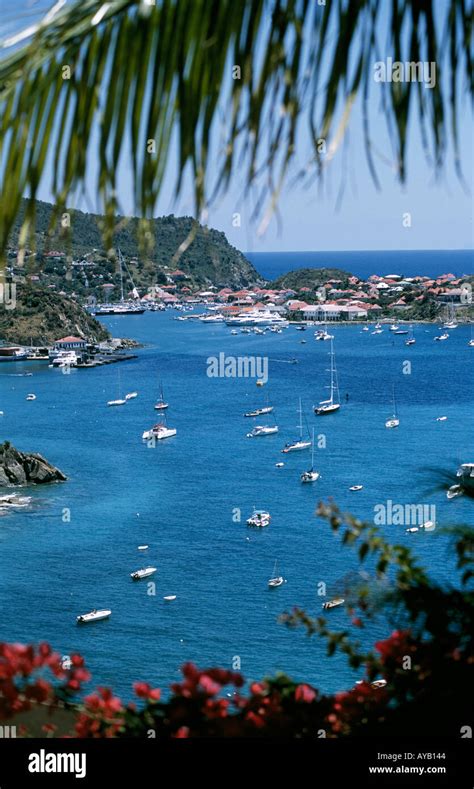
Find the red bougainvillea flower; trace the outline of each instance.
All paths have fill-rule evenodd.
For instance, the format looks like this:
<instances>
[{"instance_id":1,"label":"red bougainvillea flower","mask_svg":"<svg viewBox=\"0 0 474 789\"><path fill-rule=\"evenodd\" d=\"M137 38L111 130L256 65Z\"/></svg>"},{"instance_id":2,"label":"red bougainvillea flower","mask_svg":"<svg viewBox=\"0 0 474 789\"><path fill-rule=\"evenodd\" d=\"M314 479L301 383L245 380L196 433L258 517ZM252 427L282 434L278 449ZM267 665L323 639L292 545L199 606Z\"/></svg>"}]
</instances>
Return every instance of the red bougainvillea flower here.
<instances>
[{"instance_id":1,"label":"red bougainvillea flower","mask_svg":"<svg viewBox=\"0 0 474 789\"><path fill-rule=\"evenodd\" d=\"M299 702L304 702L309 703L313 702L316 698L317 694L315 690L310 686L306 684L301 684L296 687L295 694L295 700Z\"/></svg>"},{"instance_id":2,"label":"red bougainvillea flower","mask_svg":"<svg viewBox=\"0 0 474 789\"><path fill-rule=\"evenodd\" d=\"M160 699L161 693L160 689L153 689L148 683L144 682L135 682L133 686L135 694L140 698L154 701L158 701Z\"/></svg>"}]
</instances>

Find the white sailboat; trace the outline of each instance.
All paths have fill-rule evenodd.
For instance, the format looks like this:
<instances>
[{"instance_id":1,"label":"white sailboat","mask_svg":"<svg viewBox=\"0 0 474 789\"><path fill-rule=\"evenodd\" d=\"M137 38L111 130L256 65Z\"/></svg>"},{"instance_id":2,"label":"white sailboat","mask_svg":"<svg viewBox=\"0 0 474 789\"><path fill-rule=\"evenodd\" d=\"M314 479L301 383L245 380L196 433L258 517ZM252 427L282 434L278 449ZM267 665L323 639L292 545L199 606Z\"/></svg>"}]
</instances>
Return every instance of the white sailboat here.
<instances>
[{"instance_id":1,"label":"white sailboat","mask_svg":"<svg viewBox=\"0 0 474 789\"><path fill-rule=\"evenodd\" d=\"M396 403L395 396L395 388L393 385L393 416L386 420L385 425L386 428L395 428L399 426L400 422L397 413Z\"/></svg>"},{"instance_id":2,"label":"white sailboat","mask_svg":"<svg viewBox=\"0 0 474 789\"><path fill-rule=\"evenodd\" d=\"M331 338L331 343L330 358L331 362L330 371L330 399L319 402L319 405L314 407L314 411L316 415L327 415L335 412L340 409L340 399L336 365L333 345L333 341Z\"/></svg>"},{"instance_id":3,"label":"white sailboat","mask_svg":"<svg viewBox=\"0 0 474 789\"><path fill-rule=\"evenodd\" d=\"M410 346L416 343L416 338L415 340L413 332L413 328L414 327L410 326L409 335L408 339L405 341L405 345Z\"/></svg>"},{"instance_id":4,"label":"white sailboat","mask_svg":"<svg viewBox=\"0 0 474 789\"><path fill-rule=\"evenodd\" d=\"M284 582L284 578L281 576L277 576L277 561L276 559L275 563L272 577L269 579L268 584L269 588L275 588L281 586Z\"/></svg>"},{"instance_id":5,"label":"white sailboat","mask_svg":"<svg viewBox=\"0 0 474 789\"><path fill-rule=\"evenodd\" d=\"M288 442L285 446L282 451L284 453L288 453L294 451L299 451L307 449L311 446L311 441L303 438L302 408L301 397L299 400L299 408L300 420L298 426L300 433L300 437L294 441Z\"/></svg>"},{"instance_id":6,"label":"white sailboat","mask_svg":"<svg viewBox=\"0 0 474 789\"><path fill-rule=\"evenodd\" d=\"M435 336L434 340L437 341L444 341L448 339L449 338L449 334L447 333L443 333L443 334L436 336Z\"/></svg>"},{"instance_id":7,"label":"white sailboat","mask_svg":"<svg viewBox=\"0 0 474 789\"><path fill-rule=\"evenodd\" d=\"M451 305L446 307L447 313L447 321L443 324L442 328L451 330L456 329L458 325L455 320L455 310L453 302Z\"/></svg>"},{"instance_id":8,"label":"white sailboat","mask_svg":"<svg viewBox=\"0 0 474 789\"><path fill-rule=\"evenodd\" d=\"M164 397L162 384L160 382L160 393L159 398L157 402L154 407L155 410L164 410L168 408L169 407L167 402L165 401Z\"/></svg>"},{"instance_id":9,"label":"white sailboat","mask_svg":"<svg viewBox=\"0 0 474 789\"><path fill-rule=\"evenodd\" d=\"M265 436L274 434L278 432L278 426L274 425L275 426L269 425L263 425L261 426L255 426L247 435L249 438Z\"/></svg>"},{"instance_id":10,"label":"white sailboat","mask_svg":"<svg viewBox=\"0 0 474 789\"><path fill-rule=\"evenodd\" d=\"M138 392L134 391L136 392L132 392L125 395L125 400L128 401L134 399L138 396Z\"/></svg>"},{"instance_id":11,"label":"white sailboat","mask_svg":"<svg viewBox=\"0 0 474 789\"><path fill-rule=\"evenodd\" d=\"M121 388L120 371L118 371L118 390L119 396L117 399L108 401L106 406L120 406L126 404L127 400L128 399L122 398L121 392Z\"/></svg>"},{"instance_id":12,"label":"white sailboat","mask_svg":"<svg viewBox=\"0 0 474 789\"><path fill-rule=\"evenodd\" d=\"M315 442L314 429L313 427L312 436L312 457L311 468L300 475L300 479L302 483L310 483L314 482L318 480L320 476L319 472L314 470L314 446Z\"/></svg>"},{"instance_id":13,"label":"white sailboat","mask_svg":"<svg viewBox=\"0 0 474 789\"><path fill-rule=\"evenodd\" d=\"M470 347L474 347L474 339L473 332L473 328L471 325L471 338L468 342L468 346Z\"/></svg>"}]
</instances>

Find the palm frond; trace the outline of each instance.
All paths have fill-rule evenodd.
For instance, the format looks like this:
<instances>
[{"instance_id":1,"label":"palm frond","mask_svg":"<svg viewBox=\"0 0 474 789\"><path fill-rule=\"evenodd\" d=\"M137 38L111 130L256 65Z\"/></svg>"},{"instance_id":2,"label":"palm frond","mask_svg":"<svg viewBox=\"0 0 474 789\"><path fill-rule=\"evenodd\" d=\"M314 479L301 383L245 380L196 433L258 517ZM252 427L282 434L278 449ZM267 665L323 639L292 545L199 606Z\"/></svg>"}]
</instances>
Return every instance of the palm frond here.
<instances>
[{"instance_id":1,"label":"palm frond","mask_svg":"<svg viewBox=\"0 0 474 789\"><path fill-rule=\"evenodd\" d=\"M267 176L257 212L267 223L297 152L301 121L306 122L315 153L310 171L302 170L306 179L323 170L318 144L322 137L333 156L346 133L352 107L359 94L364 104L363 125L370 172L376 180L366 105L376 89L380 91L400 180L406 179L409 112L416 93L425 146L434 167L439 169L445 160L448 139L454 147L456 168L460 168L458 125L461 92L472 92L472 4L464 0L447 0L442 10L434 0L392 0L386 31L381 21L381 0L334 0L322 6L310 0L108 0L80 0L65 4L60 0L42 22L0 44L0 255L4 252L23 194L35 198L41 185L49 182L60 208L88 183L99 194L111 233L113 214L120 209L118 174L123 167L131 168L135 213L149 219L162 192L175 134L177 142L175 194L179 196L192 184L196 218L217 197L229 189L236 169L250 188L264 172ZM444 61L449 64L449 80L440 79L429 91L413 83L374 84L373 69L383 35L391 51L384 53L400 60L434 60L441 75ZM22 240L25 244L34 219L28 212ZM97 162L95 180L91 184L90 162Z\"/></svg>"}]
</instances>

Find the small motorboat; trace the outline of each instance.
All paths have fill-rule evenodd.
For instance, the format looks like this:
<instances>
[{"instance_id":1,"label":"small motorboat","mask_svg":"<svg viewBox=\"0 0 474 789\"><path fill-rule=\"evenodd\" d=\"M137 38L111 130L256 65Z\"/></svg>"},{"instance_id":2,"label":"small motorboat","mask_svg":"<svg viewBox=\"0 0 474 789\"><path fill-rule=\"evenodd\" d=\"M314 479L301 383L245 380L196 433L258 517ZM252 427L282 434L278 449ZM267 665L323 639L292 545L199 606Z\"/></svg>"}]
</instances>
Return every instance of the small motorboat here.
<instances>
[{"instance_id":1,"label":"small motorboat","mask_svg":"<svg viewBox=\"0 0 474 789\"><path fill-rule=\"evenodd\" d=\"M449 334L448 333L444 333L438 336L435 336L434 340L437 341L444 341L448 339L449 338Z\"/></svg>"},{"instance_id":2,"label":"small motorboat","mask_svg":"<svg viewBox=\"0 0 474 789\"><path fill-rule=\"evenodd\" d=\"M133 572L130 575L133 580L140 580L148 577L154 574L157 570L157 568L151 567L147 567Z\"/></svg>"},{"instance_id":3,"label":"small motorboat","mask_svg":"<svg viewBox=\"0 0 474 789\"><path fill-rule=\"evenodd\" d=\"M121 406L125 404L126 404L127 400L125 399L115 399L117 400L112 400L107 402L107 406Z\"/></svg>"},{"instance_id":4,"label":"small motorboat","mask_svg":"<svg viewBox=\"0 0 474 789\"><path fill-rule=\"evenodd\" d=\"M239 332L235 329L231 330L230 334L233 335L237 335L238 333Z\"/></svg>"},{"instance_id":5,"label":"small motorboat","mask_svg":"<svg viewBox=\"0 0 474 789\"><path fill-rule=\"evenodd\" d=\"M125 400L127 401L133 399L134 399L138 396L138 392L132 392L125 395Z\"/></svg>"},{"instance_id":6,"label":"small motorboat","mask_svg":"<svg viewBox=\"0 0 474 789\"><path fill-rule=\"evenodd\" d=\"M269 512L260 510L254 510L252 516L246 520L247 526L261 528L269 526L271 519Z\"/></svg>"},{"instance_id":7,"label":"small motorboat","mask_svg":"<svg viewBox=\"0 0 474 789\"><path fill-rule=\"evenodd\" d=\"M424 530L427 531L434 531L436 527L435 522L430 520L429 520L420 525L419 528Z\"/></svg>"},{"instance_id":8,"label":"small motorboat","mask_svg":"<svg viewBox=\"0 0 474 789\"><path fill-rule=\"evenodd\" d=\"M450 486L446 494L448 500L454 499L456 497L463 495L463 490L461 485L457 484Z\"/></svg>"},{"instance_id":9,"label":"small motorboat","mask_svg":"<svg viewBox=\"0 0 474 789\"><path fill-rule=\"evenodd\" d=\"M256 383L256 385L260 387L264 386L264 383L266 383L262 380L257 380Z\"/></svg>"},{"instance_id":10,"label":"small motorboat","mask_svg":"<svg viewBox=\"0 0 474 789\"><path fill-rule=\"evenodd\" d=\"M361 485L354 485L349 488L350 491L359 491L363 489L363 486Z\"/></svg>"},{"instance_id":11,"label":"small motorboat","mask_svg":"<svg viewBox=\"0 0 474 789\"><path fill-rule=\"evenodd\" d=\"M168 602L173 601L177 598L177 595L165 595L163 599Z\"/></svg>"},{"instance_id":12,"label":"small motorboat","mask_svg":"<svg viewBox=\"0 0 474 789\"><path fill-rule=\"evenodd\" d=\"M370 686L374 689L379 689L383 688L387 685L387 681L384 679L379 679L381 680L376 680L370 683Z\"/></svg>"},{"instance_id":13,"label":"small motorboat","mask_svg":"<svg viewBox=\"0 0 474 789\"><path fill-rule=\"evenodd\" d=\"M32 401L36 400L36 395L32 393L31 393L27 395L26 400L28 401Z\"/></svg>"},{"instance_id":14,"label":"small motorboat","mask_svg":"<svg viewBox=\"0 0 474 789\"><path fill-rule=\"evenodd\" d=\"M408 533L415 533L419 531L419 527L411 527L404 530Z\"/></svg>"},{"instance_id":15,"label":"small motorboat","mask_svg":"<svg viewBox=\"0 0 474 789\"><path fill-rule=\"evenodd\" d=\"M322 604L322 609L327 610L340 606L344 604L345 600L344 598L336 598L332 600Z\"/></svg>"},{"instance_id":16,"label":"small motorboat","mask_svg":"<svg viewBox=\"0 0 474 789\"><path fill-rule=\"evenodd\" d=\"M0 496L0 508L11 507L24 507L29 505L31 501L31 497L25 497L14 493L9 495Z\"/></svg>"},{"instance_id":17,"label":"small motorboat","mask_svg":"<svg viewBox=\"0 0 474 789\"><path fill-rule=\"evenodd\" d=\"M96 610L95 609L90 612L83 615L77 616L76 620L78 624L86 623L103 620L109 618L112 612L110 609Z\"/></svg>"},{"instance_id":18,"label":"small motorboat","mask_svg":"<svg viewBox=\"0 0 474 789\"><path fill-rule=\"evenodd\" d=\"M138 545L138 550L143 551L143 550L147 550L149 546L147 545L140 545L139 547Z\"/></svg>"},{"instance_id":19,"label":"small motorboat","mask_svg":"<svg viewBox=\"0 0 474 789\"><path fill-rule=\"evenodd\" d=\"M439 422L446 421L448 417L446 416L440 416L442 417L437 417L436 420L437 421Z\"/></svg>"},{"instance_id":20,"label":"small motorboat","mask_svg":"<svg viewBox=\"0 0 474 789\"><path fill-rule=\"evenodd\" d=\"M276 468L280 468L284 467L285 464L282 462L277 462L275 465Z\"/></svg>"}]
</instances>

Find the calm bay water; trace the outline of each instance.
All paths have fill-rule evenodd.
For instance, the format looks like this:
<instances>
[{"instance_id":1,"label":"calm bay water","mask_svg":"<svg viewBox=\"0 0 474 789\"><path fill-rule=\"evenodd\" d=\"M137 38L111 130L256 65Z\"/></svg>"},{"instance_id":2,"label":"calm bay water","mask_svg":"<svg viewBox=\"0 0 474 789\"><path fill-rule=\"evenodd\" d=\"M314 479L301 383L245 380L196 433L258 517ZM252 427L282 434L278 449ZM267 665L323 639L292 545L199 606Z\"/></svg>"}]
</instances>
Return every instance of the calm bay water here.
<instances>
[{"instance_id":1,"label":"calm bay water","mask_svg":"<svg viewBox=\"0 0 474 789\"><path fill-rule=\"evenodd\" d=\"M457 276L474 273L474 255L472 250L430 250L356 251L329 252L321 251L297 252L274 252L268 253L250 252L245 254L261 275L270 280L275 279L290 271L300 268L317 268L324 267L339 268L354 274L363 279L367 279L372 274L384 275L397 273L407 277L419 275L423 275L435 278L443 274L451 273Z\"/></svg>"},{"instance_id":2,"label":"calm bay water","mask_svg":"<svg viewBox=\"0 0 474 789\"><path fill-rule=\"evenodd\" d=\"M458 327L445 343L433 343L436 326L415 326L416 345L407 349L401 337L363 333L360 327L336 326L334 330L341 394L350 396L338 415L317 419L310 408L327 394L328 343L313 342L313 332L232 336L228 327L174 321L172 311L106 320L114 336L131 336L146 343L137 360L93 370L73 370L67 376L42 364L0 365L0 436L21 449L41 452L69 476L67 483L32 490L36 510L0 518L0 601L2 613L1 639L28 642L47 640L63 654L83 653L97 684L110 685L129 699L133 680L144 679L162 687L179 677L179 666L188 659L202 666L230 666L234 656L240 656L243 674L253 679L281 670L330 692L344 687L359 677L348 670L343 658L326 659L324 643L277 623L278 614L297 605L314 614L320 611L317 583L324 580L330 597L342 591L345 577L358 567L355 558L313 514L318 501L332 496L344 510L372 519L374 505L385 502L437 504L437 522L472 522L472 502L462 498L448 503L443 492L434 492L431 466L454 470L460 462L472 461L473 354L468 327ZM221 352L234 355L260 355L269 357L269 382L262 390L250 379L214 379L206 376L206 359ZM402 527L384 526L385 534L414 546L433 574L447 583L453 579L453 557L447 540L438 533L407 535ZM317 450L315 464L322 476L314 485L300 485L299 474L310 465L310 453L280 454L281 447L295 435L299 396L309 425L326 436L326 448ZM153 406L157 398L159 377L163 379L170 426L177 427L177 436L151 449L141 442L142 431L157 421ZM281 433L254 441L246 438L251 420L242 418L244 411L262 404L269 394ZM75 626L76 615L94 608L112 607L111 620L83 628ZM246 529L245 521L254 506L271 510L272 526L260 533ZM157 567L155 596L147 595L147 582L133 583L128 573L148 563ZM391 413L391 391L395 383L401 424L398 430L385 430L384 421ZM106 408L106 401L115 397L136 389L140 396L121 408ZM275 591L266 589L276 558L287 583ZM372 640L388 635L387 625L380 620L372 625L366 637ZM330 614L335 626L345 623L345 612L339 609ZM401 371L404 360L413 362L410 376ZM13 377L12 372L33 371L33 377ZM163 603L165 594L178 594L175 603ZM347 490L353 484L365 485L358 494ZM137 551L139 544L150 544L146 555ZM36 402L25 401L29 391L37 394ZM232 519L239 508L242 522ZM71 522L62 521L67 508Z\"/></svg>"}]
</instances>

